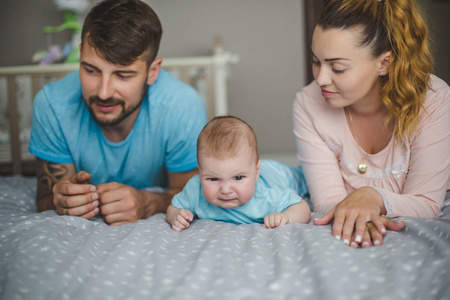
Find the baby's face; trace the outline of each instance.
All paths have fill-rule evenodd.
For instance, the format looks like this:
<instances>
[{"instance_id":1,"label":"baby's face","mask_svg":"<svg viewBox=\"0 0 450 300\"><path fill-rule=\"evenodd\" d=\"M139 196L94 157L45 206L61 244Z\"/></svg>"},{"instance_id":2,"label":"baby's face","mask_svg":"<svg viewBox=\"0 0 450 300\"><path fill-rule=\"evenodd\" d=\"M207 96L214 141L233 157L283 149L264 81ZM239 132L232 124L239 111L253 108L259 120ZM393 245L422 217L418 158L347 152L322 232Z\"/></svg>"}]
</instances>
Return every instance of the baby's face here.
<instances>
[{"instance_id":1,"label":"baby's face","mask_svg":"<svg viewBox=\"0 0 450 300\"><path fill-rule=\"evenodd\" d=\"M206 157L202 155L199 159L199 173L203 193L207 201L214 205L228 209L234 208L245 204L253 198L256 183L259 177L259 169L260 161L256 162L253 152L244 147L244 149L239 150L236 156L231 158L217 158L210 156Z\"/></svg>"}]
</instances>

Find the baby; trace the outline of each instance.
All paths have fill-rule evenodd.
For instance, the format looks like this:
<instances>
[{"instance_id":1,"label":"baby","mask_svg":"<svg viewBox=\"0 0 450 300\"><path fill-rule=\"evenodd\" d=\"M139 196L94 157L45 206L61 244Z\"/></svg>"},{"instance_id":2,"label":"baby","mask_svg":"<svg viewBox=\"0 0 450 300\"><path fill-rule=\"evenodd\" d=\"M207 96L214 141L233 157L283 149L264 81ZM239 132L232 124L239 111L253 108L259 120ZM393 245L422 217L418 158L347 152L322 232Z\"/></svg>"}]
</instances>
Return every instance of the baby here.
<instances>
[{"instance_id":1,"label":"baby","mask_svg":"<svg viewBox=\"0 0 450 300\"><path fill-rule=\"evenodd\" d=\"M230 222L238 224L246 224L254 222L264 223L264 228L274 228L289 223L306 223L310 220L311 212L309 206L299 195L307 194L303 176L299 168L292 168L279 162L263 160L259 160L256 136L251 127L239 118L227 116L213 118L203 129L198 138L197 145L197 153L199 174L190 179L182 191L173 197L172 204L168 207L166 218L174 230L181 231L188 228L194 217Z\"/></svg>"}]
</instances>

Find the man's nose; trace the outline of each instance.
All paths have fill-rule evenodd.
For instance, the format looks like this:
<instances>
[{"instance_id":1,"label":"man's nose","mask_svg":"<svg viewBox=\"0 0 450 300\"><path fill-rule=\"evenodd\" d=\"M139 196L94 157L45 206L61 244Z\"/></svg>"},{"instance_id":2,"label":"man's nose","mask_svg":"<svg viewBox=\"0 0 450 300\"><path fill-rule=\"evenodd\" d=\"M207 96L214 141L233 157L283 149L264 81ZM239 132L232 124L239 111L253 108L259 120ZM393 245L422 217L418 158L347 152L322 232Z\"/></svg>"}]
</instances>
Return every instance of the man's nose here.
<instances>
[{"instance_id":1,"label":"man's nose","mask_svg":"<svg viewBox=\"0 0 450 300\"><path fill-rule=\"evenodd\" d=\"M111 78L108 76L102 76L98 92L98 97L101 99L105 100L113 97L114 91L114 90Z\"/></svg>"}]
</instances>

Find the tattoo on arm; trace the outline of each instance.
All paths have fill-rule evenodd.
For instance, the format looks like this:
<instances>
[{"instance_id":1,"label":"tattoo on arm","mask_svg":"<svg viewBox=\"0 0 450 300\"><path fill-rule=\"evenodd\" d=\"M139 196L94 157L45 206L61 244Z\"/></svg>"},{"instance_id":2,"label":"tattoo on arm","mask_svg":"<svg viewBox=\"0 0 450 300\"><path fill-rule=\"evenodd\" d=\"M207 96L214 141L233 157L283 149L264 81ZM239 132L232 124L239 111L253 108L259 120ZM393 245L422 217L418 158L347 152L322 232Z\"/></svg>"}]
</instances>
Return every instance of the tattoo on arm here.
<instances>
[{"instance_id":1,"label":"tattoo on arm","mask_svg":"<svg viewBox=\"0 0 450 300\"><path fill-rule=\"evenodd\" d=\"M64 179L69 178L74 174L75 170L71 165L63 164L52 163L38 158L37 161L37 199L41 199L43 197L52 193L53 186L59 181Z\"/></svg>"}]
</instances>

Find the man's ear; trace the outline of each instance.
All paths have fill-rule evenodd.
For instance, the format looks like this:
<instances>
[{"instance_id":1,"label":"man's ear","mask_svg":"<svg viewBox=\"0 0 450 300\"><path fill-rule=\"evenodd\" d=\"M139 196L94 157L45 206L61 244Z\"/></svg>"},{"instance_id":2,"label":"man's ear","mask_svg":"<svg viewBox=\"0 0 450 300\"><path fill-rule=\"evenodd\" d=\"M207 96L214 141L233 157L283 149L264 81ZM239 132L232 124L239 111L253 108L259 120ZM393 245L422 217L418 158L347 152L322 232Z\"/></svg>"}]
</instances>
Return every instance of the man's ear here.
<instances>
[{"instance_id":1,"label":"man's ear","mask_svg":"<svg viewBox=\"0 0 450 300\"><path fill-rule=\"evenodd\" d=\"M381 76L385 75L389 73L390 64L391 60L391 51L387 51L380 55L380 67L379 72Z\"/></svg>"},{"instance_id":2,"label":"man's ear","mask_svg":"<svg viewBox=\"0 0 450 300\"><path fill-rule=\"evenodd\" d=\"M147 84L149 85L153 84L156 80L158 78L161 67L162 62L162 58L156 58L151 64L149 68L148 76L147 80Z\"/></svg>"}]
</instances>

